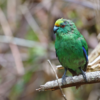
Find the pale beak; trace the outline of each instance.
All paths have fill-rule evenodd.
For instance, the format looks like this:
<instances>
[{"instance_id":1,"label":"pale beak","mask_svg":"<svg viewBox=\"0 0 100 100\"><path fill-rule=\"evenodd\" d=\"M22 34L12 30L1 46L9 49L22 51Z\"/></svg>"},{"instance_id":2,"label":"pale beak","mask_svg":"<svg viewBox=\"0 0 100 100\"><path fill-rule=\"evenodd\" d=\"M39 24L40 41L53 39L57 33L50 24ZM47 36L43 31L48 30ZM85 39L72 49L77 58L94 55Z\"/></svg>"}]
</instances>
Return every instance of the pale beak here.
<instances>
[{"instance_id":1,"label":"pale beak","mask_svg":"<svg viewBox=\"0 0 100 100\"><path fill-rule=\"evenodd\" d=\"M55 34L58 29L57 25L56 27L55 25L53 30Z\"/></svg>"}]
</instances>

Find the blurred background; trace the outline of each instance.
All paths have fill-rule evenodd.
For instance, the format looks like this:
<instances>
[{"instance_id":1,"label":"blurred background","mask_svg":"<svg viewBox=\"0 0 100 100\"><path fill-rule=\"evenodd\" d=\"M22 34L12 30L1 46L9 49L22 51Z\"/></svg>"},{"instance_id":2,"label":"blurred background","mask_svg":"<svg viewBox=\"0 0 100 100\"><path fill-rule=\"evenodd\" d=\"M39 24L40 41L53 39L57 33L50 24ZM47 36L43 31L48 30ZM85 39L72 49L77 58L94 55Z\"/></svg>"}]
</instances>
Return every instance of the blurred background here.
<instances>
[{"instance_id":1,"label":"blurred background","mask_svg":"<svg viewBox=\"0 0 100 100\"><path fill-rule=\"evenodd\" d=\"M52 70L47 61L49 59L52 63L54 67L60 64L57 59L56 57L55 50L54 46L55 36L53 32L53 28L55 21L59 18L64 18L72 20L76 25L78 29L85 38L88 44L89 48L89 55L93 49L97 46L100 39L100 34L99 36L100 28L100 0L0 0L0 100L63 100L60 90L52 91L39 92L35 90L40 87L39 86L44 84L48 81L55 80L55 76ZM74 87L67 88L63 89L66 96L68 100L100 100L100 84L98 83L99 84L84 85L77 89ZM57 72L60 79L61 78L65 70L61 70ZM66 74L71 75L70 71Z\"/></svg>"}]
</instances>

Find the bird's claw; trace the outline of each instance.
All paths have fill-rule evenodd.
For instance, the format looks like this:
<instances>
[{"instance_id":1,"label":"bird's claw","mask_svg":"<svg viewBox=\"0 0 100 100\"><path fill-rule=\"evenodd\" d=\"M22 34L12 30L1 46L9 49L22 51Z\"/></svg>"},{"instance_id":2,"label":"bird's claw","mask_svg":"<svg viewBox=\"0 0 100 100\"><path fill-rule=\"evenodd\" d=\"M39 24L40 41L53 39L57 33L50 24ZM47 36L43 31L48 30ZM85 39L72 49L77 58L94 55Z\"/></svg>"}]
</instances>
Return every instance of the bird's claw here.
<instances>
[{"instance_id":1,"label":"bird's claw","mask_svg":"<svg viewBox=\"0 0 100 100\"><path fill-rule=\"evenodd\" d=\"M87 82L88 82L85 72L84 71L83 77L86 83Z\"/></svg>"},{"instance_id":2,"label":"bird's claw","mask_svg":"<svg viewBox=\"0 0 100 100\"><path fill-rule=\"evenodd\" d=\"M86 83L87 82L88 82L85 72L80 68L82 67L78 68L81 70L83 77Z\"/></svg>"},{"instance_id":3,"label":"bird's claw","mask_svg":"<svg viewBox=\"0 0 100 100\"><path fill-rule=\"evenodd\" d=\"M66 77L68 77L63 75L62 78L62 84L63 86L66 82Z\"/></svg>"}]
</instances>

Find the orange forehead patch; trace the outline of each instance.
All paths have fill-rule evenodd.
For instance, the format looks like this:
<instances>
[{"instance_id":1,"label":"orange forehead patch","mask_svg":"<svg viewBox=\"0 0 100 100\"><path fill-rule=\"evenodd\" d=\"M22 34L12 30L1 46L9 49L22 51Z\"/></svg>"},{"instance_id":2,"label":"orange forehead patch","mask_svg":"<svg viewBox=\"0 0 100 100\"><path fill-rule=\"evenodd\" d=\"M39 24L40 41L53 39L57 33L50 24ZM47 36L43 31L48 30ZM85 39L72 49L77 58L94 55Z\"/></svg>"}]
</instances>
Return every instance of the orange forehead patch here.
<instances>
[{"instance_id":1,"label":"orange forehead patch","mask_svg":"<svg viewBox=\"0 0 100 100\"><path fill-rule=\"evenodd\" d=\"M55 23L55 26L59 27L60 25L57 23Z\"/></svg>"}]
</instances>

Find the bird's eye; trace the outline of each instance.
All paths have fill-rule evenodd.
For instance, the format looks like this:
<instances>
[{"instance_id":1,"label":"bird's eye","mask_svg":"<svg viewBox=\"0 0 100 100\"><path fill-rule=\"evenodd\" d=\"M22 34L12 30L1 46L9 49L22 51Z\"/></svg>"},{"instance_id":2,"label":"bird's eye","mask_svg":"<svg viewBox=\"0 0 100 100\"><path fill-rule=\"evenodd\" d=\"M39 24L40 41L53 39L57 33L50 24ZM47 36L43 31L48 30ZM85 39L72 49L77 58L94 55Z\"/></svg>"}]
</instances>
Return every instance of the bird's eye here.
<instances>
[{"instance_id":1,"label":"bird's eye","mask_svg":"<svg viewBox=\"0 0 100 100\"><path fill-rule=\"evenodd\" d=\"M64 26L66 25L61 25L62 28L66 27Z\"/></svg>"}]
</instances>

